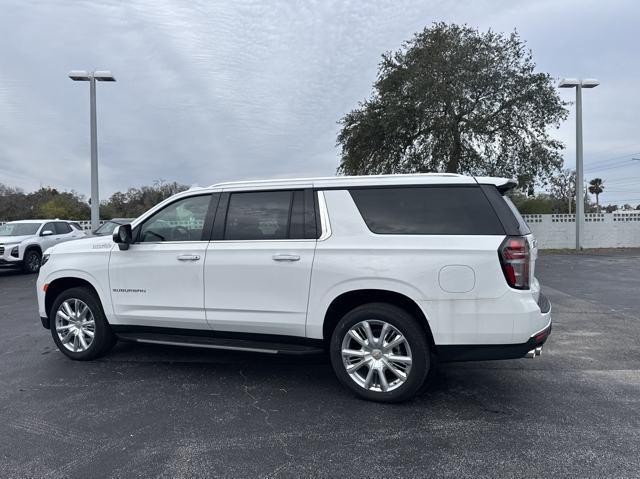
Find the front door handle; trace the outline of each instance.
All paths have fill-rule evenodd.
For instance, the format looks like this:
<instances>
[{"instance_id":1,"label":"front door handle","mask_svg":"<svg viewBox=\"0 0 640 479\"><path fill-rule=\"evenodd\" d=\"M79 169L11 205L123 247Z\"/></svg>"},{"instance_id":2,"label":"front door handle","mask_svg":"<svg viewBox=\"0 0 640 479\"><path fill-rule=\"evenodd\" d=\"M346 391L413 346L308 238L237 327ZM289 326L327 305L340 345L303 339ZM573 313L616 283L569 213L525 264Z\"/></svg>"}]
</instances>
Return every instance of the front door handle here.
<instances>
[{"instance_id":1,"label":"front door handle","mask_svg":"<svg viewBox=\"0 0 640 479\"><path fill-rule=\"evenodd\" d=\"M200 255L182 254L182 255L178 255L177 258L180 261L197 261L200 259Z\"/></svg>"},{"instance_id":2,"label":"front door handle","mask_svg":"<svg viewBox=\"0 0 640 479\"><path fill-rule=\"evenodd\" d=\"M276 254L271 258L275 261L297 261L301 260L299 255L291 254Z\"/></svg>"}]
</instances>

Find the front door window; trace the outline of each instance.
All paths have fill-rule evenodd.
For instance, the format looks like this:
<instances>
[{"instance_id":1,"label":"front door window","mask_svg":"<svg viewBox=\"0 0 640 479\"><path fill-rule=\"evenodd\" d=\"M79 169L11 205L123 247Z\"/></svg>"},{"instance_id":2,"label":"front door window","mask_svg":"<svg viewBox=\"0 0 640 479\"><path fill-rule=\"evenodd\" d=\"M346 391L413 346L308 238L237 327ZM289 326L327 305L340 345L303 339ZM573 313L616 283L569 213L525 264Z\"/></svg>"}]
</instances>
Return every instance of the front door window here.
<instances>
[{"instance_id":1,"label":"front door window","mask_svg":"<svg viewBox=\"0 0 640 479\"><path fill-rule=\"evenodd\" d=\"M155 242L198 241L202 241L203 228L211 196L204 195L200 196L190 197L174 202L146 220L142 225L136 241L142 243Z\"/></svg>"}]
</instances>

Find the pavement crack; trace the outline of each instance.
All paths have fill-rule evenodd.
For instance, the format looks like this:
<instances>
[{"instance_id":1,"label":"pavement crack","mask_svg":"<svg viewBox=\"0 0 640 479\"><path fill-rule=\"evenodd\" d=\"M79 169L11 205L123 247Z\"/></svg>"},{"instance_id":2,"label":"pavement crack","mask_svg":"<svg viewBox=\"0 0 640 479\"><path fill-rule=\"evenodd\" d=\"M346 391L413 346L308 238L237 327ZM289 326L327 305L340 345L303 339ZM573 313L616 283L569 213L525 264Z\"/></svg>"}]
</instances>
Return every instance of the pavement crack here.
<instances>
[{"instance_id":1,"label":"pavement crack","mask_svg":"<svg viewBox=\"0 0 640 479\"><path fill-rule=\"evenodd\" d=\"M243 377L244 382L242 386L245 394L252 400L251 406L263 414L265 423L273 432L275 438L281 445L282 450L288 458L293 458L293 454L290 453L286 443L280 434L276 430L275 426L270 421L270 413L264 408L259 405L259 399L250 392L247 377L242 370L239 370L239 374ZM291 464L288 462L283 464L264 477L273 477Z\"/></svg>"}]
</instances>

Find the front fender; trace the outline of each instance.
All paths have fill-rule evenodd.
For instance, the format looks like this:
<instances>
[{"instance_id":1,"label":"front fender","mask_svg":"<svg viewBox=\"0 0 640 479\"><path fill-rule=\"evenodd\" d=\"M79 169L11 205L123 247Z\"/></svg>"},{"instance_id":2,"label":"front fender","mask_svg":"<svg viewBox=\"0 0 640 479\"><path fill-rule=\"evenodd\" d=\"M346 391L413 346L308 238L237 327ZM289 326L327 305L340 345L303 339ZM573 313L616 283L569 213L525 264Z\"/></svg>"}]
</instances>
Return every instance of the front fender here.
<instances>
[{"instance_id":1,"label":"front fender","mask_svg":"<svg viewBox=\"0 0 640 479\"><path fill-rule=\"evenodd\" d=\"M62 269L39 275L37 282L37 289L39 312L41 317L47 316L45 305L46 294L44 290L44 285L50 285L55 281L68 278L79 279L89 283L97 293L108 321L113 317L113 308L108 288L108 277L105 284L104 279L99 278L83 270L68 268Z\"/></svg>"}]
</instances>

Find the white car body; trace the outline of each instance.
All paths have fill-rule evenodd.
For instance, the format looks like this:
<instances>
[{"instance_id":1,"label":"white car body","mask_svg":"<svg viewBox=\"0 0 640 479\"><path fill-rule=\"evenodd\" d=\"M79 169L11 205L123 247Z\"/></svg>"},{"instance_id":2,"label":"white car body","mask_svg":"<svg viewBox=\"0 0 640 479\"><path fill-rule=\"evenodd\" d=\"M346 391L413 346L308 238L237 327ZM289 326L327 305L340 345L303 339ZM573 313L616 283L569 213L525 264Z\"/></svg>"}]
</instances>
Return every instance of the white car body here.
<instances>
[{"instance_id":1,"label":"white car body","mask_svg":"<svg viewBox=\"0 0 640 479\"><path fill-rule=\"evenodd\" d=\"M497 252L507 235L439 235L375 234L369 229L349 191L353 188L418 186L505 185L509 181L501 178L478 178L448 174L407 175L277 180L230 183L179 193L156 206L132 223L133 231L167 206L186 197L208 194L286 190L312 190L321 227L316 238L304 239L250 240L237 241L216 239L135 243L123 250L109 237L98 237L56 245L48 251L48 261L42 266L37 283L39 311L44 323L49 319L52 299L46 297L54 284L90 285L99 297L106 319L116 333L130 327L210 331L327 341L331 305L353 293L373 295L371 301L392 298L405 303L425 320L436 352L446 360L522 357L529 346L538 346L536 335L551 329L550 307L541 294L533 266L538 252L532 234L524 235L531 251L530 289L514 289L508 285ZM476 355L475 345L485 349Z\"/></svg>"},{"instance_id":2,"label":"white car body","mask_svg":"<svg viewBox=\"0 0 640 479\"><path fill-rule=\"evenodd\" d=\"M18 227L22 226L33 225L34 232L30 234L15 235L9 236L0 236L0 265L17 266L21 265L24 260L25 253L31 250L35 250L41 255L48 249L58 244L86 237L86 233L82 230L78 230L71 222L62 220L22 220L5 223L3 226L9 226L15 225ZM56 227L56 223L62 223L68 231L59 233Z\"/></svg>"}]
</instances>

